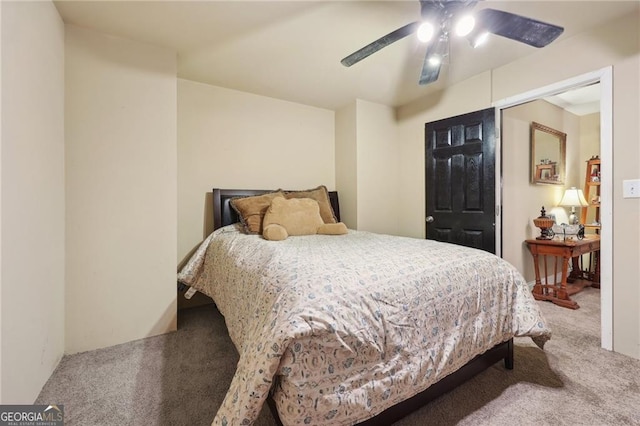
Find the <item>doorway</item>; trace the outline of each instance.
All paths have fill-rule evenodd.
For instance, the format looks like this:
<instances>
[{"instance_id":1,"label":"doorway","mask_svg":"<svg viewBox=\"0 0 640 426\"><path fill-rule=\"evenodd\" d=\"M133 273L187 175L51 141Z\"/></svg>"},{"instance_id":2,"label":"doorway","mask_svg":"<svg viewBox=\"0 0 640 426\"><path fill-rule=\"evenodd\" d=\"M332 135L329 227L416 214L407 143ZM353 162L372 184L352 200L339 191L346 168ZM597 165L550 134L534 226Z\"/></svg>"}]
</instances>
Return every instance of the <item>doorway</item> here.
<instances>
[{"instance_id":1,"label":"doorway","mask_svg":"<svg viewBox=\"0 0 640 426\"><path fill-rule=\"evenodd\" d=\"M612 133L613 120L612 111L612 68L608 67L598 71L567 80L500 101L494 103L496 110L496 128L502 129L502 112L509 108L561 93L579 87L600 83L600 154L602 169L600 177L601 181L600 207L601 217L601 247L600 260L601 282L600 298L601 310L601 347L612 351L613 341L612 331L613 327L613 308L612 275L613 256L612 251L613 242L612 225L612 164L613 144ZM503 193L508 185L514 185L513 182L503 181L504 169L511 166L506 158L504 162L501 155L503 135L501 133L496 141L496 163L503 165L500 175L496 180L496 196L498 205L502 206ZM509 229L504 229L504 215L496 225L496 238L503 243L509 237ZM531 227L531 219L539 215L535 211L526 219ZM527 145L521 154L528 155L529 149ZM561 192L563 188L559 187L557 192ZM520 235L516 239L522 240ZM527 169L522 173L528 173Z\"/></svg>"}]
</instances>

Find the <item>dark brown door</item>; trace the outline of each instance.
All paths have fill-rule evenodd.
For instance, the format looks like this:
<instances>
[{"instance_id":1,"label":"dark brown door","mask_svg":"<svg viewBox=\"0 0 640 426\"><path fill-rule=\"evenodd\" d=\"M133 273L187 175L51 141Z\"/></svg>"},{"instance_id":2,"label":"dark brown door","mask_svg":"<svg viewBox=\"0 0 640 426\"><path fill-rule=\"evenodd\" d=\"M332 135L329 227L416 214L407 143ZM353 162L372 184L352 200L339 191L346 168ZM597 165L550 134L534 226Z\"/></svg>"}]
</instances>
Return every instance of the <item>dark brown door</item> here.
<instances>
[{"instance_id":1,"label":"dark brown door","mask_svg":"<svg viewBox=\"0 0 640 426\"><path fill-rule=\"evenodd\" d=\"M491 108L426 124L425 138L426 150L426 238L479 248L495 254L495 110Z\"/></svg>"}]
</instances>

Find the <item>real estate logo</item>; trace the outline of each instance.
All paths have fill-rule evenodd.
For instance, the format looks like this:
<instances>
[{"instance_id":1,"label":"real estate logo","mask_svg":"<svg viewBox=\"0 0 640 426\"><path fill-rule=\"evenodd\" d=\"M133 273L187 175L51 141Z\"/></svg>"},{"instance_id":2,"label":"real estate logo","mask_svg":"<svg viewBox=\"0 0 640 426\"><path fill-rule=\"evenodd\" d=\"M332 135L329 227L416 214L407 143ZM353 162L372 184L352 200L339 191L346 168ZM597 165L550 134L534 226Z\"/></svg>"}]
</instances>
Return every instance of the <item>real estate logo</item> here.
<instances>
[{"instance_id":1,"label":"real estate logo","mask_svg":"<svg viewBox=\"0 0 640 426\"><path fill-rule=\"evenodd\" d=\"M64 426L64 405L0 405L0 426Z\"/></svg>"}]
</instances>

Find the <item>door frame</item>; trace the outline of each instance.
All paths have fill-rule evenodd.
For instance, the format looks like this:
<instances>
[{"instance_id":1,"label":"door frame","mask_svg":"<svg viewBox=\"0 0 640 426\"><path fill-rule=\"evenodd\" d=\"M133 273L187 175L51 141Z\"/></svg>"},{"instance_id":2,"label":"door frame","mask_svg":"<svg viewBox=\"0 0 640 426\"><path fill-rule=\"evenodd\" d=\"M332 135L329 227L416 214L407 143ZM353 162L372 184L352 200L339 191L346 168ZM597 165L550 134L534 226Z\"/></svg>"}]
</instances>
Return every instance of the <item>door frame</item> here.
<instances>
[{"instance_id":1,"label":"door frame","mask_svg":"<svg viewBox=\"0 0 640 426\"><path fill-rule=\"evenodd\" d=\"M496 220L496 253L502 257L502 228L501 224L502 200L502 171L501 148L501 113L504 109L594 83L600 83L600 155L602 167L601 182L601 245L600 260L601 282L600 292L601 314L601 347L608 350L613 350L613 196L613 81L612 66L600 69L491 103L496 113L496 167L500 166L500 171L496 170L496 211L499 216Z\"/></svg>"}]
</instances>

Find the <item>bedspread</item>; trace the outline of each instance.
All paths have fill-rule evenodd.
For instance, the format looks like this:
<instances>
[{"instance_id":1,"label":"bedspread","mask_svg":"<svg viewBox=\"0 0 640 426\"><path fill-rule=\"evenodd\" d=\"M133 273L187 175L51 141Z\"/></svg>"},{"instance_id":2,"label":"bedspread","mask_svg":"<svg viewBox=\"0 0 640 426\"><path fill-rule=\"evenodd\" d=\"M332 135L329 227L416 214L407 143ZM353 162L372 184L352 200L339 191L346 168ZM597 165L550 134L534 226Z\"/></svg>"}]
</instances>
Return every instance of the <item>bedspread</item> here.
<instances>
[{"instance_id":1,"label":"bedspread","mask_svg":"<svg viewBox=\"0 0 640 426\"><path fill-rule=\"evenodd\" d=\"M363 421L420 392L494 346L515 336L533 336L541 346L550 333L524 279L512 265L494 255L478 250L439 242L355 231L343 236L300 236L277 242L267 241L258 236L241 234L234 224L217 230L204 242L179 274L179 280L212 297L225 319L230 336L240 355L236 372L226 396L213 421L215 425L244 425L254 422L271 388L283 424L351 424Z\"/></svg>"}]
</instances>

